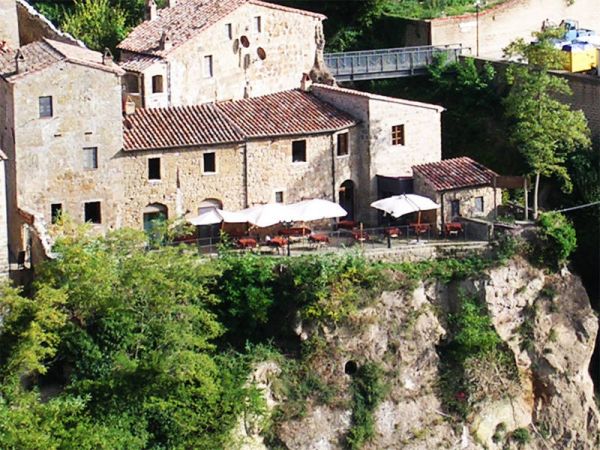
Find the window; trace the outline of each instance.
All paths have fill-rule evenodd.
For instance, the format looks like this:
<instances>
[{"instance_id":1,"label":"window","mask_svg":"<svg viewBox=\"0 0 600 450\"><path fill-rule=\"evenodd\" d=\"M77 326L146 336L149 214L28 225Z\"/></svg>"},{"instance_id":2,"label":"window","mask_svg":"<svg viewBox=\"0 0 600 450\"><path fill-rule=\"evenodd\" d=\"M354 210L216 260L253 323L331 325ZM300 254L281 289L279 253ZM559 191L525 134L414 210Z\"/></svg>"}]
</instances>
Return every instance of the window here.
<instances>
[{"instance_id":1,"label":"window","mask_svg":"<svg viewBox=\"0 0 600 450\"><path fill-rule=\"evenodd\" d=\"M262 31L262 23L260 15L253 18L253 24L254 32L259 33L263 32Z\"/></svg>"},{"instance_id":2,"label":"window","mask_svg":"<svg viewBox=\"0 0 600 450\"><path fill-rule=\"evenodd\" d=\"M348 145L348 133L346 132L347 133L342 133L337 135L337 155L340 156L348 155L349 154Z\"/></svg>"},{"instance_id":3,"label":"window","mask_svg":"<svg viewBox=\"0 0 600 450\"><path fill-rule=\"evenodd\" d=\"M93 202L87 202L84 204L84 208L85 222L89 222L97 224L101 224L101 204L98 200Z\"/></svg>"},{"instance_id":4,"label":"window","mask_svg":"<svg viewBox=\"0 0 600 450\"><path fill-rule=\"evenodd\" d=\"M233 32L232 25L231 23L227 23L226 25L225 23L225 32L228 39L231 40L233 37Z\"/></svg>"},{"instance_id":5,"label":"window","mask_svg":"<svg viewBox=\"0 0 600 450\"><path fill-rule=\"evenodd\" d=\"M456 217L460 216L460 204L459 200L452 200L450 201L451 211L451 219L453 219Z\"/></svg>"},{"instance_id":6,"label":"window","mask_svg":"<svg viewBox=\"0 0 600 450\"><path fill-rule=\"evenodd\" d=\"M292 141L292 162L307 162L306 153L306 140L301 140L297 141Z\"/></svg>"},{"instance_id":7,"label":"window","mask_svg":"<svg viewBox=\"0 0 600 450\"><path fill-rule=\"evenodd\" d=\"M275 194L275 202L278 203L283 203L284 201L284 195L283 191L276 191Z\"/></svg>"},{"instance_id":8,"label":"window","mask_svg":"<svg viewBox=\"0 0 600 450\"><path fill-rule=\"evenodd\" d=\"M206 173L216 173L216 155L213 151L209 153L204 153L203 156L203 172Z\"/></svg>"},{"instance_id":9,"label":"window","mask_svg":"<svg viewBox=\"0 0 600 450\"><path fill-rule=\"evenodd\" d=\"M149 158L148 161L148 179L151 180L160 180L161 178L161 162L160 158Z\"/></svg>"},{"instance_id":10,"label":"window","mask_svg":"<svg viewBox=\"0 0 600 450\"><path fill-rule=\"evenodd\" d=\"M98 167L97 151L97 147L88 147L83 149L84 165L84 169L97 169Z\"/></svg>"},{"instance_id":11,"label":"window","mask_svg":"<svg viewBox=\"0 0 600 450\"><path fill-rule=\"evenodd\" d=\"M475 211L478 212L483 213L484 209L484 201L482 196L480 196L475 198Z\"/></svg>"},{"instance_id":12,"label":"window","mask_svg":"<svg viewBox=\"0 0 600 450\"><path fill-rule=\"evenodd\" d=\"M163 91L163 76L161 75L156 75L152 77L152 92L155 93L162 93Z\"/></svg>"},{"instance_id":13,"label":"window","mask_svg":"<svg viewBox=\"0 0 600 450\"><path fill-rule=\"evenodd\" d=\"M213 77L213 56L211 55L205 55L204 58L203 69L205 78L209 78Z\"/></svg>"},{"instance_id":14,"label":"window","mask_svg":"<svg viewBox=\"0 0 600 450\"><path fill-rule=\"evenodd\" d=\"M392 126L392 145L405 145L405 140L404 125L394 125L396 126Z\"/></svg>"},{"instance_id":15,"label":"window","mask_svg":"<svg viewBox=\"0 0 600 450\"><path fill-rule=\"evenodd\" d=\"M123 78L122 80L125 92L130 93L139 93L139 80L137 76L132 74L126 74Z\"/></svg>"},{"instance_id":16,"label":"window","mask_svg":"<svg viewBox=\"0 0 600 450\"><path fill-rule=\"evenodd\" d=\"M56 204L51 204L51 223L55 224L58 221L62 214L62 204L60 203L54 203Z\"/></svg>"},{"instance_id":17,"label":"window","mask_svg":"<svg viewBox=\"0 0 600 450\"><path fill-rule=\"evenodd\" d=\"M43 97L39 97L39 116L40 118L51 117L53 116L53 106L52 97L50 96L41 96Z\"/></svg>"}]
</instances>

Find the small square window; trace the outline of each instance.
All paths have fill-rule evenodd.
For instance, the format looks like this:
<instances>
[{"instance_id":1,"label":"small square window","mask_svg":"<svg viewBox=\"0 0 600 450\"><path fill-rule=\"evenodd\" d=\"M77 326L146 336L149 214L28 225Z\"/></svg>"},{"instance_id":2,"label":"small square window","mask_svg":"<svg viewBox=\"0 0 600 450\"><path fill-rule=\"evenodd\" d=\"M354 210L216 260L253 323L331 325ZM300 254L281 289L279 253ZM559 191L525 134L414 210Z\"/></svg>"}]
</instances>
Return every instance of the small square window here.
<instances>
[{"instance_id":1,"label":"small square window","mask_svg":"<svg viewBox=\"0 0 600 450\"><path fill-rule=\"evenodd\" d=\"M96 224L101 224L101 204L98 200L94 202L87 202L84 204L84 208L85 222L90 222Z\"/></svg>"},{"instance_id":2,"label":"small square window","mask_svg":"<svg viewBox=\"0 0 600 450\"><path fill-rule=\"evenodd\" d=\"M347 133L342 133L337 135L337 155L340 156L348 155L349 154L348 143L348 133L346 132Z\"/></svg>"},{"instance_id":3,"label":"small square window","mask_svg":"<svg viewBox=\"0 0 600 450\"><path fill-rule=\"evenodd\" d=\"M164 88L163 83L163 76L161 75L156 75L152 77L152 92L155 93L162 93Z\"/></svg>"},{"instance_id":4,"label":"small square window","mask_svg":"<svg viewBox=\"0 0 600 450\"><path fill-rule=\"evenodd\" d=\"M84 158L84 168L89 170L98 168L98 162L97 147L89 147L83 148Z\"/></svg>"},{"instance_id":5,"label":"small square window","mask_svg":"<svg viewBox=\"0 0 600 450\"><path fill-rule=\"evenodd\" d=\"M292 141L292 162L307 162L306 153L306 140L301 140L297 141Z\"/></svg>"},{"instance_id":6,"label":"small square window","mask_svg":"<svg viewBox=\"0 0 600 450\"><path fill-rule=\"evenodd\" d=\"M396 126L392 126L392 145L405 145L405 134L404 125L394 125Z\"/></svg>"},{"instance_id":7,"label":"small square window","mask_svg":"<svg viewBox=\"0 0 600 450\"><path fill-rule=\"evenodd\" d=\"M53 116L53 106L52 97L50 96L41 96L43 97L39 97L39 116L40 118L51 117Z\"/></svg>"},{"instance_id":8,"label":"small square window","mask_svg":"<svg viewBox=\"0 0 600 450\"><path fill-rule=\"evenodd\" d=\"M483 213L484 209L484 200L482 196L480 196L475 198L475 211L478 212Z\"/></svg>"},{"instance_id":9,"label":"small square window","mask_svg":"<svg viewBox=\"0 0 600 450\"><path fill-rule=\"evenodd\" d=\"M203 172L206 173L216 173L216 155L213 151L209 153L204 153L203 156Z\"/></svg>"},{"instance_id":10,"label":"small square window","mask_svg":"<svg viewBox=\"0 0 600 450\"><path fill-rule=\"evenodd\" d=\"M225 32L228 39L231 40L233 37L233 30L232 25L231 23L227 23L226 25L225 23Z\"/></svg>"},{"instance_id":11,"label":"small square window","mask_svg":"<svg viewBox=\"0 0 600 450\"><path fill-rule=\"evenodd\" d=\"M51 204L51 223L55 224L60 218L62 214L62 204L60 203L54 203L56 204Z\"/></svg>"},{"instance_id":12,"label":"small square window","mask_svg":"<svg viewBox=\"0 0 600 450\"><path fill-rule=\"evenodd\" d=\"M275 194L275 202L278 203L283 203L284 201L284 195L283 191L276 191Z\"/></svg>"},{"instance_id":13,"label":"small square window","mask_svg":"<svg viewBox=\"0 0 600 450\"><path fill-rule=\"evenodd\" d=\"M161 162L160 158L149 158L148 161L148 179L151 180L160 180L161 178Z\"/></svg>"},{"instance_id":14,"label":"small square window","mask_svg":"<svg viewBox=\"0 0 600 450\"><path fill-rule=\"evenodd\" d=\"M205 55L203 61L203 73L205 78L212 78L213 76L213 56L211 55Z\"/></svg>"},{"instance_id":15,"label":"small square window","mask_svg":"<svg viewBox=\"0 0 600 450\"><path fill-rule=\"evenodd\" d=\"M260 16L256 16L255 18L254 16L253 22L254 32L259 33L263 32L262 31L262 21Z\"/></svg>"}]
</instances>

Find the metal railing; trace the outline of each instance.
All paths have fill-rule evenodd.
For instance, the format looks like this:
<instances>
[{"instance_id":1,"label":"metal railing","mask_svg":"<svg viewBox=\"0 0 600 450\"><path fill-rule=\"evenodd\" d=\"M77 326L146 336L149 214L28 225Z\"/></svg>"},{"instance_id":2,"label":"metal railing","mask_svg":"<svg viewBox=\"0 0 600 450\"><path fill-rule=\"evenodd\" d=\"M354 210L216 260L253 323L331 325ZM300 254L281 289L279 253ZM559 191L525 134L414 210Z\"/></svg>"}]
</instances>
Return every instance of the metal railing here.
<instances>
[{"instance_id":1,"label":"metal railing","mask_svg":"<svg viewBox=\"0 0 600 450\"><path fill-rule=\"evenodd\" d=\"M410 47L335 53L325 54L324 59L327 66L337 81L364 80L402 77L425 74L428 66L433 62L436 55L446 54L448 63L458 61L459 56L468 49L459 44L441 46L432 46Z\"/></svg>"},{"instance_id":2,"label":"metal railing","mask_svg":"<svg viewBox=\"0 0 600 450\"><path fill-rule=\"evenodd\" d=\"M266 254L283 256L289 254L296 255L318 252L337 252L346 249L386 250L395 250L425 243L451 245L452 243L461 244L468 242L487 242L474 224L463 223L460 231L446 234L438 232L432 227L428 227L417 233L414 225L396 225L389 227L379 227L348 230L348 229L313 231L310 235L302 236L293 236L284 244L274 245L273 239L268 240L264 237L252 232L247 236L236 239L232 238L228 239L233 250L241 252L249 251ZM184 244L190 248L196 248L199 254L208 256L217 254L222 240L218 237L181 240L170 245L177 245ZM239 245L244 239L249 240L249 245ZM319 235L321 240L314 238Z\"/></svg>"}]
</instances>

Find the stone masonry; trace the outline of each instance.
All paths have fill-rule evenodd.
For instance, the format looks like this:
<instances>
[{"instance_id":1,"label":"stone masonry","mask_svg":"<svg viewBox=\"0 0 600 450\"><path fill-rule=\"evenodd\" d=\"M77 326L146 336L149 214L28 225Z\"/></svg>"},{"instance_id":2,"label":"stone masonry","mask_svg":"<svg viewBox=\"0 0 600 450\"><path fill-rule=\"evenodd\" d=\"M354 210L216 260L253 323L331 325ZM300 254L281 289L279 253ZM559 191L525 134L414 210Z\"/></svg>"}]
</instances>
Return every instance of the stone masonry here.
<instances>
[{"instance_id":1,"label":"stone masonry","mask_svg":"<svg viewBox=\"0 0 600 450\"><path fill-rule=\"evenodd\" d=\"M17 9L15 0L0 0L0 47L3 41L9 46L16 49L19 45L19 33L17 17Z\"/></svg>"}]
</instances>

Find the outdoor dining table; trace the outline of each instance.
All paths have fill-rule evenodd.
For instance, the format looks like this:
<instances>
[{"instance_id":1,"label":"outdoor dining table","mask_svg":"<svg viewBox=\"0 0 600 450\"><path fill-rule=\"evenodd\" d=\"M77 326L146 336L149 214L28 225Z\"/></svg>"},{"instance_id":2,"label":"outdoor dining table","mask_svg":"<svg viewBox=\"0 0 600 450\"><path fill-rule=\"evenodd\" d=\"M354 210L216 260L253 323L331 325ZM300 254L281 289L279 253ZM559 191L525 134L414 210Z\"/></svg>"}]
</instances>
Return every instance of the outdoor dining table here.
<instances>
[{"instance_id":1,"label":"outdoor dining table","mask_svg":"<svg viewBox=\"0 0 600 450\"><path fill-rule=\"evenodd\" d=\"M449 222L444 224L444 235L447 236L458 235L463 229L462 224L459 222Z\"/></svg>"},{"instance_id":2,"label":"outdoor dining table","mask_svg":"<svg viewBox=\"0 0 600 450\"><path fill-rule=\"evenodd\" d=\"M414 230L415 234L423 234L427 233L430 229L431 228L431 224L427 223L413 223L408 226Z\"/></svg>"},{"instance_id":3,"label":"outdoor dining table","mask_svg":"<svg viewBox=\"0 0 600 450\"><path fill-rule=\"evenodd\" d=\"M329 243L329 236L325 234L313 233L314 234L310 234L308 238L310 243Z\"/></svg>"},{"instance_id":4,"label":"outdoor dining table","mask_svg":"<svg viewBox=\"0 0 600 450\"><path fill-rule=\"evenodd\" d=\"M257 245L257 240L253 238L247 237L243 238L241 238L237 240L237 244L239 248L245 249L250 248L255 248Z\"/></svg>"}]
</instances>

